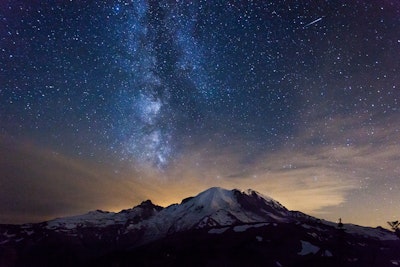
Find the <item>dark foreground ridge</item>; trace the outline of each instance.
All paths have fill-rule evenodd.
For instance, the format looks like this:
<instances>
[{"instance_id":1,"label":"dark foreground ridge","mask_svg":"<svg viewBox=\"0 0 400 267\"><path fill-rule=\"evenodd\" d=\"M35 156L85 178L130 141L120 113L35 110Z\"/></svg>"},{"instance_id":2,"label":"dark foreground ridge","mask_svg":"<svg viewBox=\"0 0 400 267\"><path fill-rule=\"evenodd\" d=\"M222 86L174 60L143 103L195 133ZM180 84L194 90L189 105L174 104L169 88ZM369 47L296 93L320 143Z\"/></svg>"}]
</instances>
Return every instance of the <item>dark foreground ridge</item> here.
<instances>
[{"instance_id":1,"label":"dark foreground ridge","mask_svg":"<svg viewBox=\"0 0 400 267\"><path fill-rule=\"evenodd\" d=\"M278 202L251 190L243 191L218 188L211 188L196 196L184 199L180 204L175 204L165 208L155 205L149 200L142 202L139 206L116 213L97 210L83 215L57 219L37 224L11 225L0 225L0 266L14 267L27 266L35 267L60 266L279 266L400 266L400 242L395 234L382 228L372 228L346 224L338 228L336 223L320 220L302 213L288 210Z\"/></svg>"}]
</instances>

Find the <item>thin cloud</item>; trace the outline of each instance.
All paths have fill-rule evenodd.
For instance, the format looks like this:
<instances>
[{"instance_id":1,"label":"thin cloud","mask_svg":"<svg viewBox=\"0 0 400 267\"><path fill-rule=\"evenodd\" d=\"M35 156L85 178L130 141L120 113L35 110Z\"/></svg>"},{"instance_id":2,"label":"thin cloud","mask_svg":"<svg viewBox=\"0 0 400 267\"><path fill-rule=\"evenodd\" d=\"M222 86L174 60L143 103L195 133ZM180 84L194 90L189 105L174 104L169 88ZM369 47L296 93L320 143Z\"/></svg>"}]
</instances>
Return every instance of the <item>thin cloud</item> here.
<instances>
[{"instance_id":1,"label":"thin cloud","mask_svg":"<svg viewBox=\"0 0 400 267\"><path fill-rule=\"evenodd\" d=\"M94 209L126 208L128 203L135 204L146 195L142 192L146 187L145 183L140 183L134 180L118 179L112 175L107 167L64 156L53 151L21 143L9 145L2 143L0 155L0 219L2 223L38 221L56 217L81 213Z\"/></svg>"}]
</instances>

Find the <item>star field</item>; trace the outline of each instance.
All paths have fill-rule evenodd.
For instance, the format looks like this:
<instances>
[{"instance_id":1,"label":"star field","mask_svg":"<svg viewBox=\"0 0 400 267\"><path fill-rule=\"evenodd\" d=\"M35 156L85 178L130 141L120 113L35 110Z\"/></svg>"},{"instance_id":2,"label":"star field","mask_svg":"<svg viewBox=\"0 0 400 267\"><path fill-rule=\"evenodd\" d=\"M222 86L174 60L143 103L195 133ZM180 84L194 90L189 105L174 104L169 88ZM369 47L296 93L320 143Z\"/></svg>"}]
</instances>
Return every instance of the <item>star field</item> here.
<instances>
[{"instance_id":1,"label":"star field","mask_svg":"<svg viewBox=\"0 0 400 267\"><path fill-rule=\"evenodd\" d=\"M169 1L123 0L95 2L73 0L49 2L3 1L0 6L0 164L1 199L5 204L0 207L2 221L21 221L100 207L122 208L142 198L156 198L165 203L209 186L250 187L269 195L291 208L309 212L329 219L346 216L355 223L375 225L400 217L399 176L399 150L400 68L400 4L395 1L219 1ZM78 195L80 200L89 199L87 206L55 196L59 186ZM104 196L87 188L93 177L104 192ZM55 197L65 209L54 212L47 201ZM44 198L21 196L25 190L35 191ZM41 185L55 180L60 184L43 190ZM75 178L63 175L69 167ZM120 200L111 200L114 193L120 195ZM352 214L350 210L360 210L359 214ZM29 215L21 218L22 211ZM35 167L44 164L42 170Z\"/></svg>"}]
</instances>

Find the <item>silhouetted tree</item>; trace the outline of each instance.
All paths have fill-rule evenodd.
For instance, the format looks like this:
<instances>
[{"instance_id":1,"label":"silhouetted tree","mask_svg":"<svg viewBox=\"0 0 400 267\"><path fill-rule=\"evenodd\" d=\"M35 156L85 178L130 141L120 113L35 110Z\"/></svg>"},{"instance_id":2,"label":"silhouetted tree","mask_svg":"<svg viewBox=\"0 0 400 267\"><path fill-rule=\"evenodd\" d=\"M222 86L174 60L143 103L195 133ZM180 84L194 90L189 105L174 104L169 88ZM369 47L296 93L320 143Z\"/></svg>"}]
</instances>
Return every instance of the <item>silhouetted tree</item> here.
<instances>
[{"instance_id":1,"label":"silhouetted tree","mask_svg":"<svg viewBox=\"0 0 400 267\"><path fill-rule=\"evenodd\" d=\"M400 226L400 222L398 221L394 221L390 222L386 222L391 226L391 229L395 231L398 230L399 226Z\"/></svg>"},{"instance_id":2,"label":"silhouetted tree","mask_svg":"<svg viewBox=\"0 0 400 267\"><path fill-rule=\"evenodd\" d=\"M400 222L396 220L396 221L387 222L390 226L391 228L400 239Z\"/></svg>"},{"instance_id":3,"label":"silhouetted tree","mask_svg":"<svg viewBox=\"0 0 400 267\"><path fill-rule=\"evenodd\" d=\"M342 222L342 220L343 219L339 218L338 227L339 229L343 229L343 225L344 226Z\"/></svg>"}]
</instances>

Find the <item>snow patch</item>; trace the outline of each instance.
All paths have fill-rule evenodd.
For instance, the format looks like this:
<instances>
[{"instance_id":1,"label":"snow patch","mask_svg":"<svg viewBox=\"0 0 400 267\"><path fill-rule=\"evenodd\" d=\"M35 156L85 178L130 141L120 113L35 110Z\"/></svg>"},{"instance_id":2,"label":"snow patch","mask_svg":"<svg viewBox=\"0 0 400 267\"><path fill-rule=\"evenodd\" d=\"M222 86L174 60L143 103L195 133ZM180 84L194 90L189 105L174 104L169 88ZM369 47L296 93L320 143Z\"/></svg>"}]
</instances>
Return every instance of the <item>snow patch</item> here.
<instances>
[{"instance_id":1,"label":"snow patch","mask_svg":"<svg viewBox=\"0 0 400 267\"><path fill-rule=\"evenodd\" d=\"M360 235L368 238L368 237L384 241L391 241L398 240L398 238L394 233L389 231L382 228L378 228L362 227L356 225L346 224L345 227L346 231L349 233Z\"/></svg>"},{"instance_id":2,"label":"snow patch","mask_svg":"<svg viewBox=\"0 0 400 267\"><path fill-rule=\"evenodd\" d=\"M233 228L234 232L244 232L249 229L253 227L254 226L248 225L242 225L240 226L236 226Z\"/></svg>"},{"instance_id":3,"label":"snow patch","mask_svg":"<svg viewBox=\"0 0 400 267\"><path fill-rule=\"evenodd\" d=\"M246 225L242 225L236 226L232 229L236 232L244 232L251 228L257 228L265 226L266 226L270 223L258 223L260 224Z\"/></svg>"},{"instance_id":4,"label":"snow patch","mask_svg":"<svg viewBox=\"0 0 400 267\"><path fill-rule=\"evenodd\" d=\"M32 230L26 230L25 233L29 236L35 233L34 232L33 230Z\"/></svg>"},{"instance_id":5,"label":"snow patch","mask_svg":"<svg viewBox=\"0 0 400 267\"><path fill-rule=\"evenodd\" d=\"M398 240L398 237L392 232L386 229L380 227L374 228L370 227L360 226L352 224L344 224L343 228L347 233L362 236L367 238L371 238L383 241L393 241ZM337 226L337 224L332 222L326 221L325 220L323 224L335 227Z\"/></svg>"},{"instance_id":6,"label":"snow patch","mask_svg":"<svg viewBox=\"0 0 400 267\"><path fill-rule=\"evenodd\" d=\"M357 262L358 260L358 258L348 258L347 261L350 262Z\"/></svg>"},{"instance_id":7,"label":"snow patch","mask_svg":"<svg viewBox=\"0 0 400 267\"><path fill-rule=\"evenodd\" d=\"M319 234L313 233L308 233L308 234L316 239L320 239L321 238L317 235Z\"/></svg>"},{"instance_id":8,"label":"snow patch","mask_svg":"<svg viewBox=\"0 0 400 267\"><path fill-rule=\"evenodd\" d=\"M217 228L211 229L207 232L210 234L221 234L227 231L230 227L226 227L222 228Z\"/></svg>"},{"instance_id":9,"label":"snow patch","mask_svg":"<svg viewBox=\"0 0 400 267\"><path fill-rule=\"evenodd\" d=\"M310 254L310 253L315 254L320 250L320 248L306 241L302 241L301 239L302 249L298 254L304 256Z\"/></svg>"},{"instance_id":10,"label":"snow patch","mask_svg":"<svg viewBox=\"0 0 400 267\"><path fill-rule=\"evenodd\" d=\"M16 234L10 234L7 232L3 234L4 236L8 238L12 238L16 236Z\"/></svg>"},{"instance_id":11,"label":"snow patch","mask_svg":"<svg viewBox=\"0 0 400 267\"><path fill-rule=\"evenodd\" d=\"M324 255L326 257L333 257L332 251L331 253L329 250L325 250Z\"/></svg>"}]
</instances>

